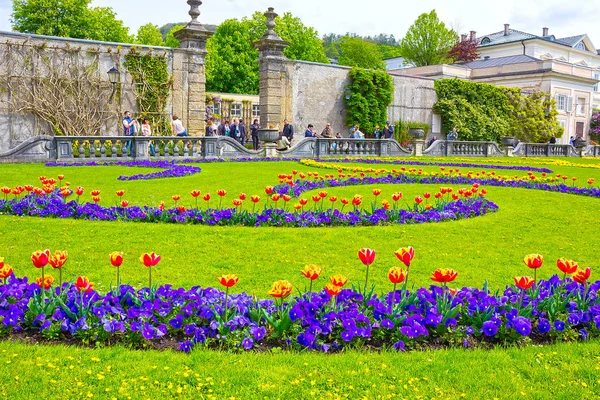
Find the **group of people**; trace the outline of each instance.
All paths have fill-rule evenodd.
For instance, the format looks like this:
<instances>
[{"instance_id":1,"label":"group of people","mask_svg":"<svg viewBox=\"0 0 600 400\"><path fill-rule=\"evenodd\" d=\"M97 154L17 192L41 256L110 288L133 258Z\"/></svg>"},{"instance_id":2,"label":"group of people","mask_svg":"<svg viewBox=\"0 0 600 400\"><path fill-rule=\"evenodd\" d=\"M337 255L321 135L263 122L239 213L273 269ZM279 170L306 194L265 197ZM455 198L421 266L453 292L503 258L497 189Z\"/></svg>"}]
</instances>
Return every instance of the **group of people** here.
<instances>
[{"instance_id":1,"label":"group of people","mask_svg":"<svg viewBox=\"0 0 600 400\"><path fill-rule=\"evenodd\" d=\"M132 118L130 111L124 111L122 123L124 136L134 136L139 132L143 136L152 136L152 128L148 118L144 117L140 126L138 118ZM182 122L177 115L172 115L171 130L172 128L172 135L180 137L189 136ZM150 142L149 149L151 155L155 156L155 148L153 142ZM132 145L132 141L128 140L126 143L126 151L129 155Z\"/></svg>"},{"instance_id":2,"label":"group of people","mask_svg":"<svg viewBox=\"0 0 600 400\"><path fill-rule=\"evenodd\" d=\"M231 123L227 120L224 119L218 122L212 117L207 120L205 132L205 136L209 137L214 136L225 136L230 137L239 142L243 147L248 141L248 129L242 119L234 119ZM259 149L258 131L261 127L257 118L253 122L249 129L254 151Z\"/></svg>"}]
</instances>

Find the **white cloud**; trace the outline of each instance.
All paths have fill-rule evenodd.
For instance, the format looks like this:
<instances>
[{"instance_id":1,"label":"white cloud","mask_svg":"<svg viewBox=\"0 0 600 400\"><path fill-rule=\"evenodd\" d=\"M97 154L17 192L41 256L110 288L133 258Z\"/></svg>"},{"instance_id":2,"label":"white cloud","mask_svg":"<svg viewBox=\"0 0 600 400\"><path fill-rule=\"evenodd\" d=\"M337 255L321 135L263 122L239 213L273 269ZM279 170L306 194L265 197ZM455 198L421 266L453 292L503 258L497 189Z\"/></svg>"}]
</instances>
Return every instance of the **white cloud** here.
<instances>
[{"instance_id":1,"label":"white cloud","mask_svg":"<svg viewBox=\"0 0 600 400\"><path fill-rule=\"evenodd\" d=\"M409 27L421 13L436 9L440 18L449 25L459 22L463 31L476 30L479 35L503 30L503 23L510 23L512 28L535 34L541 34L542 27L549 27L551 33L559 37L588 33L600 48L600 33L597 22L596 0L581 0L571 3L560 0L505 0L501 1L477 0L432 0L420 2L381 0L358 1L354 0L205 0L201 8L200 22L217 24L229 18L239 18L250 15L257 10L265 11L269 6L275 7L275 12L282 13L288 11L301 18L305 24L315 27L321 34L333 32L338 33L354 32L364 35L373 35L381 33L393 34L397 38L402 38ZM159 26L166 23L189 21L188 6L185 0L162 1L158 0L95 0L92 5L112 7L120 18L135 32L139 26L151 21ZM0 0L0 29L9 30L11 0Z\"/></svg>"}]
</instances>

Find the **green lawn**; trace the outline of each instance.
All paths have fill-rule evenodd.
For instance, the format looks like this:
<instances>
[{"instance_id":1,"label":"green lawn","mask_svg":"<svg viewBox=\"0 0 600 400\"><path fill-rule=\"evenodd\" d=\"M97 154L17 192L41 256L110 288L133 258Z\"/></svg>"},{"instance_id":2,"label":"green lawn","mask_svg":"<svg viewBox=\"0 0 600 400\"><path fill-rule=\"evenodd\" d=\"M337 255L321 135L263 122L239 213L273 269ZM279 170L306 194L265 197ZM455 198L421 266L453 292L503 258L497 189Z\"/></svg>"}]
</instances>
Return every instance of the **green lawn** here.
<instances>
[{"instance_id":1,"label":"green lawn","mask_svg":"<svg viewBox=\"0 0 600 400\"><path fill-rule=\"evenodd\" d=\"M325 276L343 272L354 283L364 278L364 270L356 255L359 248L372 247L378 254L370 275L380 291L390 290L386 271L399 263L392 252L408 244L415 247L416 256L411 268L411 281L419 285L428 285L430 272L442 266L456 269L459 273L455 286L480 286L487 280L493 289L512 283L512 276L530 273L522 262L524 254L542 253L547 261L537 276L548 277L556 272L555 262L558 257L574 258L582 266L595 268L598 262L597 217L600 199L531 190L488 187L488 198L500 206L498 213L468 220L435 224L348 228L258 228L187 226L167 224L115 223L0 216L0 256L12 265L17 275L38 276L29 259L32 251L45 248L66 250L70 253L64 276L86 275L103 291L114 282L114 270L108 262L108 252L125 251L122 280L140 287L147 282L147 270L136 260L142 252L155 251L164 257L153 273L153 280L178 286L215 285L217 275L235 272L241 279L234 289L264 297L274 280L287 279L300 289L307 283L298 271L311 262L323 267ZM439 351L428 353L392 354L346 353L332 356L312 354L225 354L200 350L190 355L152 352L131 352L120 348L91 350L39 345L18 345L5 342L0 344L5 376L18 375L20 380L4 379L0 384L0 393L6 398L33 398L43 382L48 398L81 398L89 392L96 398L154 398L159 391L187 398L229 397L250 398L372 398L391 396L403 398L501 398L597 398L599 394L600 343L562 344L547 347L499 349L491 351ZM71 167L49 168L42 165L0 165L0 187L38 183L37 177L64 174L73 187L81 184L87 190L82 200L89 201L89 190L101 189L102 205L115 204L115 190L126 190L124 198L133 204L174 205L171 196L179 193L186 208L194 204L189 192L195 188L213 194L212 206L217 205L216 190L227 189L227 205L240 192L265 198L264 186L278 184L277 175L295 170L338 174L333 170L309 168L293 162L273 163L227 163L199 164L203 173L184 178L131 182L117 182L117 176L153 171L120 167ZM381 200L400 190L405 195L402 204L411 204L414 196L439 189L432 185L379 185L328 189L329 194L347 198L361 193L367 206L372 200L372 188L382 189ZM589 177L600 183L600 160L574 159L565 160L592 168L548 165L556 173L578 177L577 186L585 186ZM540 167L549 160L519 160L522 164ZM524 176L527 172L495 170L498 174ZM197 373L205 384L199 389L193 389L197 383ZM109 365L113 368L101 378L98 374ZM439 171L439 167L424 167L425 172ZM117 392L126 379L126 393ZM380 165L372 168L400 168L393 165ZM185 376L186 366L194 371ZM465 172L478 168L460 168ZM488 162L475 159L468 162Z\"/></svg>"}]
</instances>

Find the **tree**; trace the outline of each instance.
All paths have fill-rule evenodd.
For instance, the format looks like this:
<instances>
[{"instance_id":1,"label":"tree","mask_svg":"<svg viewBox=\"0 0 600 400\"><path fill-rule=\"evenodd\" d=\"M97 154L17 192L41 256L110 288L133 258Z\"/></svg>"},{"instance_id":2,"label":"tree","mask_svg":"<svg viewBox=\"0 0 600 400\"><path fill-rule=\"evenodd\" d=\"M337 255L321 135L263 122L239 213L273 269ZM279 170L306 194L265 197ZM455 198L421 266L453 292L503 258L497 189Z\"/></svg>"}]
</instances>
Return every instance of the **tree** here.
<instances>
[{"instance_id":1,"label":"tree","mask_svg":"<svg viewBox=\"0 0 600 400\"><path fill-rule=\"evenodd\" d=\"M338 64L340 65L365 68L370 69L385 69L385 63L383 62L383 58L378 46L372 43L367 42L360 38L356 37L350 37L346 36L339 40L340 51L340 55L338 59Z\"/></svg>"},{"instance_id":2,"label":"tree","mask_svg":"<svg viewBox=\"0 0 600 400\"><path fill-rule=\"evenodd\" d=\"M166 35L165 41L165 45L168 47L175 48L179 48L180 46L180 42L174 35L174 33L184 28L186 26L184 25L174 25Z\"/></svg>"},{"instance_id":3,"label":"tree","mask_svg":"<svg viewBox=\"0 0 600 400\"><path fill-rule=\"evenodd\" d=\"M517 137L521 141L529 143L547 143L553 135L557 138L562 137L564 130L559 124L557 118L558 112L556 106L556 101L547 93L540 90L535 90L534 92L527 95L507 91L507 95L513 106L513 111L509 114L511 118L510 125L509 135Z\"/></svg>"},{"instance_id":4,"label":"tree","mask_svg":"<svg viewBox=\"0 0 600 400\"><path fill-rule=\"evenodd\" d=\"M462 63L470 62L475 60L479 58L478 46L478 42L473 39L468 39L463 41L459 41L450 49L448 54L451 59L455 62Z\"/></svg>"},{"instance_id":5,"label":"tree","mask_svg":"<svg viewBox=\"0 0 600 400\"><path fill-rule=\"evenodd\" d=\"M158 26L151 23L149 23L139 27L136 37L136 43L152 46L164 46L165 44L161 33Z\"/></svg>"},{"instance_id":6,"label":"tree","mask_svg":"<svg viewBox=\"0 0 600 400\"><path fill-rule=\"evenodd\" d=\"M217 29L215 33L207 42L206 72L207 86L208 91L231 93L244 93L253 94L258 93L259 72L258 67L258 51L253 45L253 39L250 34L251 30L251 22L245 19L241 21L234 18L223 22Z\"/></svg>"},{"instance_id":7,"label":"tree","mask_svg":"<svg viewBox=\"0 0 600 400\"><path fill-rule=\"evenodd\" d=\"M429 14L425 13L420 15L415 22L409 29L401 44L401 52L405 59L411 62L416 66L422 66L446 63L451 61L447 53L457 40L457 36L455 32L447 28L444 23L439 20L436 11L432 10Z\"/></svg>"},{"instance_id":8,"label":"tree","mask_svg":"<svg viewBox=\"0 0 600 400\"><path fill-rule=\"evenodd\" d=\"M13 0L12 26L14 30L20 32L54 36L118 42L130 42L132 38L121 20L117 19L113 10L108 7L98 7L90 8L91 0Z\"/></svg>"}]
</instances>

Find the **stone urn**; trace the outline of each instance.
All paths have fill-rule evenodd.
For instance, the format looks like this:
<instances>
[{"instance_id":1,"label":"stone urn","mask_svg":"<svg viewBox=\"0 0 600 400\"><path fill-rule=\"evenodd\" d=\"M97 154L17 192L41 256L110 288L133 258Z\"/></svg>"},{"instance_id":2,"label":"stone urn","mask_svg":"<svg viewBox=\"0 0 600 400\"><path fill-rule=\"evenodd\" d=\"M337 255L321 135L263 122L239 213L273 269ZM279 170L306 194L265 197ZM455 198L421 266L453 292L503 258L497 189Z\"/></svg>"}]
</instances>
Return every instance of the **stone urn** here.
<instances>
[{"instance_id":1,"label":"stone urn","mask_svg":"<svg viewBox=\"0 0 600 400\"><path fill-rule=\"evenodd\" d=\"M510 136L506 136L501 138L501 142L503 146L508 146L515 147L515 143L517 142L515 137Z\"/></svg>"},{"instance_id":2,"label":"stone urn","mask_svg":"<svg viewBox=\"0 0 600 400\"><path fill-rule=\"evenodd\" d=\"M423 129L419 128L409 128L408 135L409 133L409 136L415 139L423 139L425 135L425 131Z\"/></svg>"},{"instance_id":3,"label":"stone urn","mask_svg":"<svg viewBox=\"0 0 600 400\"><path fill-rule=\"evenodd\" d=\"M277 149L277 145L276 143L279 139L279 133L278 129L272 128L263 128L258 130L258 139L264 143L265 157L270 158L278 157Z\"/></svg>"},{"instance_id":4,"label":"stone urn","mask_svg":"<svg viewBox=\"0 0 600 400\"><path fill-rule=\"evenodd\" d=\"M574 147L577 148L583 148L587 147L588 144L586 140L580 139L578 139L574 141Z\"/></svg>"}]
</instances>

